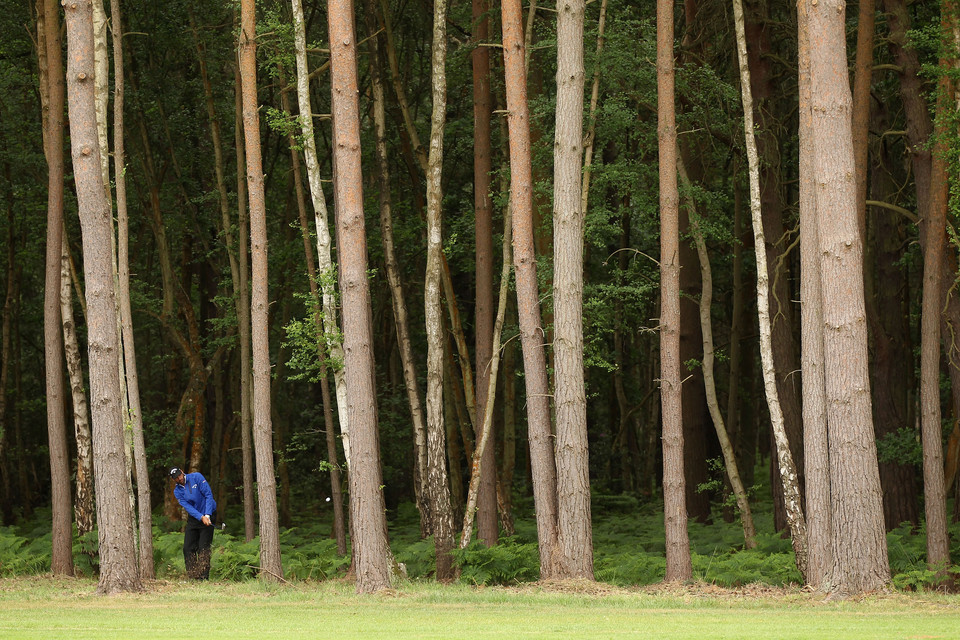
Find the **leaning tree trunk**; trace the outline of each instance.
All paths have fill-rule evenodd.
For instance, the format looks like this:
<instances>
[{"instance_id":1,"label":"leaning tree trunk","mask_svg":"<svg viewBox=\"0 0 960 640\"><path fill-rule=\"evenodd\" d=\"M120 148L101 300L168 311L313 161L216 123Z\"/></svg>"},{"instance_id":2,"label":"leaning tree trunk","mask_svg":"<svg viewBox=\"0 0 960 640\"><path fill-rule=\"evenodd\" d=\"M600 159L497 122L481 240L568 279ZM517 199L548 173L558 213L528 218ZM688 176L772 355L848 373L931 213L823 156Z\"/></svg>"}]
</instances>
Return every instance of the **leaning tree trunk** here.
<instances>
[{"instance_id":1,"label":"leaning tree trunk","mask_svg":"<svg viewBox=\"0 0 960 640\"><path fill-rule=\"evenodd\" d=\"M682 415L679 331L680 319L679 262L679 196L677 182L677 144L675 108L673 3L668 0L657 0L657 70L660 218L660 285L661 291L660 338L664 512L665 522L666 566L665 582L676 582L691 579L692 569L687 524L683 454L684 449Z\"/></svg>"},{"instance_id":2,"label":"leaning tree trunk","mask_svg":"<svg viewBox=\"0 0 960 640\"><path fill-rule=\"evenodd\" d=\"M726 472L737 503L744 532L745 548L750 549L756 548L756 531L746 491L742 482L736 457L720 408L717 396L714 369L715 358L711 316L712 298L712 270L705 240L696 217L690 183L678 151L678 171L687 193L690 224L700 263L702 288L699 306L703 352L702 367L707 403L720 445Z\"/></svg>"},{"instance_id":3,"label":"leaning tree trunk","mask_svg":"<svg viewBox=\"0 0 960 640\"><path fill-rule=\"evenodd\" d=\"M63 234L63 112L64 90L59 13L55 2L48 0L44 6L44 36L47 71L46 77L49 102L44 124L48 170L48 196L44 298L44 340L48 443L50 458L52 501L52 543L51 570L54 575L73 575L71 516L71 497L66 432L63 408L63 350L60 302L60 257ZM8 293L12 283L12 278L8 283ZM5 394L5 389L0 387L0 393Z\"/></svg>"},{"instance_id":4,"label":"leaning tree trunk","mask_svg":"<svg viewBox=\"0 0 960 640\"><path fill-rule=\"evenodd\" d=\"M351 526L358 592L374 592L390 586L389 549L386 536L385 508L379 450L370 293L367 275L367 247L363 203L357 69L352 0L328 0L328 24L331 47L331 71L334 163L335 169L334 191L337 208L337 245L340 250L340 277L344 331L345 381L351 392L347 407L352 438L350 480Z\"/></svg>"},{"instance_id":5,"label":"leaning tree trunk","mask_svg":"<svg viewBox=\"0 0 960 640\"><path fill-rule=\"evenodd\" d=\"M446 116L446 0L435 0L432 51L432 111L427 180L427 263L425 279L425 316L428 347L427 358L427 394L426 398L427 418L426 425L428 446L427 457L427 488L429 496L436 557L436 577L438 581L450 581L456 576L450 552L453 546L453 521L446 461L445 428L443 418L443 343L444 337L440 296L442 247L442 184L443 138Z\"/></svg>"},{"instance_id":6,"label":"leaning tree trunk","mask_svg":"<svg viewBox=\"0 0 960 640\"><path fill-rule=\"evenodd\" d=\"M555 448L557 479L559 577L593 579L593 556L587 431L583 355L583 248L584 212L581 206L581 186L583 139L583 86L584 82L583 41L584 0L557 0L557 99L554 156L554 282L556 443Z\"/></svg>"},{"instance_id":7,"label":"leaning tree trunk","mask_svg":"<svg viewBox=\"0 0 960 640\"><path fill-rule=\"evenodd\" d=\"M253 350L253 442L255 451L258 500L260 519L260 578L270 581L281 580L283 571L281 560L272 438L270 383L268 268L266 216L257 93L255 4L253 0L243 0L241 7L240 64L250 220L250 236L252 265L251 334Z\"/></svg>"},{"instance_id":8,"label":"leaning tree trunk","mask_svg":"<svg viewBox=\"0 0 960 640\"><path fill-rule=\"evenodd\" d=\"M769 279L767 271L766 251L760 202L759 165L753 122L753 104L747 55L742 0L733 0L744 119L744 125L749 171L750 202L754 231L754 242L757 255L757 302L760 331L761 355L764 385L776 447L786 511L798 568L805 578L807 559L807 536L800 495L798 476L790 449L776 387L776 373L773 360L769 296Z\"/></svg>"},{"instance_id":9,"label":"leaning tree trunk","mask_svg":"<svg viewBox=\"0 0 960 640\"><path fill-rule=\"evenodd\" d=\"M101 567L98 590L101 594L142 589L138 574L129 496L130 491L124 453L123 422L119 400L121 392L119 376L116 305L113 279L111 210L106 198L100 170L100 150L96 126L93 79L93 28L91 2L80 0L66 6L68 49L68 92L72 156L83 237L85 281L89 322L88 338L97 513Z\"/></svg>"},{"instance_id":10,"label":"leaning tree trunk","mask_svg":"<svg viewBox=\"0 0 960 640\"><path fill-rule=\"evenodd\" d=\"M833 568L829 589L841 593L857 593L885 587L890 578L883 519L882 502L871 411L863 283L862 245L857 227L851 116L851 98L845 49L844 14L842 1L824 0L808 7L812 125L812 150L817 207L823 310L824 378L832 508L832 534Z\"/></svg>"},{"instance_id":11,"label":"leaning tree trunk","mask_svg":"<svg viewBox=\"0 0 960 640\"><path fill-rule=\"evenodd\" d=\"M534 245L532 175L529 113L525 72L525 59L522 28L522 10L520 0L504 0L501 4L511 171L511 201L513 208L514 259L515 265L518 311L527 395L528 433L542 579L548 579L556 576L555 548L558 540L557 523L557 475L551 429L550 407L543 328L541 323L536 261Z\"/></svg>"}]
</instances>

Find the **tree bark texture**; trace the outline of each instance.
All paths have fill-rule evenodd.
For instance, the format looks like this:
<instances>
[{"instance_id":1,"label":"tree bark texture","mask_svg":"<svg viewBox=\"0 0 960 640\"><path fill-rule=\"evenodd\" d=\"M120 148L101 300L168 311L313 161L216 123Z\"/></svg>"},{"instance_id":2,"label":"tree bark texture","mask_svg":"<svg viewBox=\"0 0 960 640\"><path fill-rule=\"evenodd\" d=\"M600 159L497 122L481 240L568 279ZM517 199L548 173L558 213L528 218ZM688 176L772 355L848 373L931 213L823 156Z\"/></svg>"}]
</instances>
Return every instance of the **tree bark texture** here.
<instances>
[{"instance_id":1,"label":"tree bark texture","mask_svg":"<svg viewBox=\"0 0 960 640\"><path fill-rule=\"evenodd\" d=\"M552 439L549 390L544 345L545 337L541 323L534 239L533 192L529 113L527 98L521 0L503 0L501 4L510 154L514 249L518 311L525 377L531 468L537 524L542 579L549 579L557 575L554 557L558 537L557 526L557 476Z\"/></svg>"},{"instance_id":2,"label":"tree bark texture","mask_svg":"<svg viewBox=\"0 0 960 640\"><path fill-rule=\"evenodd\" d=\"M253 441L255 452L258 501L260 518L260 574L262 579L272 581L283 578L279 542L279 530L273 453L270 385L269 313L266 214L261 153L257 90L255 5L253 0L243 0L241 7L240 70L242 82L242 105L246 159L246 170L250 217L251 269L253 287L251 299L251 336L253 348Z\"/></svg>"},{"instance_id":3,"label":"tree bark texture","mask_svg":"<svg viewBox=\"0 0 960 640\"><path fill-rule=\"evenodd\" d=\"M337 242L340 258L340 279L344 333L345 381L351 392L347 406L352 437L350 471L351 526L358 592L372 592L389 587L389 549L386 538L385 507L382 486L372 344L372 326L369 285L367 279L367 248L363 204L356 50L353 0L328 0L328 23L331 48L331 72L334 160L334 186L337 217Z\"/></svg>"},{"instance_id":4,"label":"tree bark texture","mask_svg":"<svg viewBox=\"0 0 960 640\"><path fill-rule=\"evenodd\" d=\"M657 71L660 214L660 287L661 291L660 330L660 377L662 414L663 480L666 558L665 582L677 582L691 579L692 569L687 523L684 470L681 373L679 334L680 312L679 259L679 195L677 181L677 142L675 112L674 48L674 7L670 0L657 0Z\"/></svg>"},{"instance_id":5,"label":"tree bark texture","mask_svg":"<svg viewBox=\"0 0 960 640\"><path fill-rule=\"evenodd\" d=\"M490 84L490 48L482 45L490 38L489 0L472 0L473 40L476 46L471 54L473 77L474 136L475 276L475 329L476 401L478 409L477 436L481 440L487 428L495 425L484 418L491 367L494 314L493 275L493 246L492 227L493 209L490 191L492 166L491 133L492 100ZM478 537L488 546L496 544L499 534L497 520L495 447L489 447L482 462L477 514Z\"/></svg>"},{"instance_id":6,"label":"tree bark texture","mask_svg":"<svg viewBox=\"0 0 960 640\"><path fill-rule=\"evenodd\" d=\"M427 175L427 262L425 278L425 316L428 347L427 360L427 487L430 499L436 558L436 577L438 581L448 581L456 577L450 552L453 546L453 521L446 461L446 435L443 417L443 327L440 295L441 279L443 199L441 182L443 155L443 135L446 118L446 0L434 0L432 56L432 112Z\"/></svg>"},{"instance_id":7,"label":"tree bark texture","mask_svg":"<svg viewBox=\"0 0 960 640\"><path fill-rule=\"evenodd\" d=\"M51 570L54 575L73 575L70 475L65 422L63 410L63 348L60 301L60 256L63 233L64 172L63 155L63 127L64 86L60 31L59 9L56 2L48 0L44 5L44 40L47 65L46 75L48 102L44 125L48 171L48 192L44 298L44 341L48 444L49 448L52 498L52 539ZM13 278L8 280L8 299L13 285ZM9 248L11 259L14 249L11 241ZM0 394L6 395L5 386L0 389Z\"/></svg>"},{"instance_id":8,"label":"tree bark texture","mask_svg":"<svg viewBox=\"0 0 960 640\"><path fill-rule=\"evenodd\" d=\"M123 419L121 415L117 333L117 310L113 282L111 210L106 198L100 170L101 151L97 137L93 79L93 28L91 3L87 0L67 3L66 10L68 53L67 81L73 163L83 236L84 264L88 318L88 337L96 499L101 565L98 593L140 590L129 496L129 483L124 456Z\"/></svg>"},{"instance_id":9,"label":"tree bark texture","mask_svg":"<svg viewBox=\"0 0 960 640\"><path fill-rule=\"evenodd\" d=\"M856 193L851 116L851 98L845 50L843 1L827 0L809 6L810 91L812 114L812 143L823 304L822 326L828 446L832 495L832 531L833 567L829 588L840 593L857 593L882 588L890 581L870 398L865 308L864 304L862 247L856 217Z\"/></svg>"},{"instance_id":10,"label":"tree bark texture","mask_svg":"<svg viewBox=\"0 0 960 640\"><path fill-rule=\"evenodd\" d=\"M592 532L583 354L583 254L584 212L581 206L581 177L583 145L583 109L584 77L583 46L584 0L557 0L557 99L554 156L554 349L555 377L557 500L558 505L559 577L593 579Z\"/></svg>"}]
</instances>

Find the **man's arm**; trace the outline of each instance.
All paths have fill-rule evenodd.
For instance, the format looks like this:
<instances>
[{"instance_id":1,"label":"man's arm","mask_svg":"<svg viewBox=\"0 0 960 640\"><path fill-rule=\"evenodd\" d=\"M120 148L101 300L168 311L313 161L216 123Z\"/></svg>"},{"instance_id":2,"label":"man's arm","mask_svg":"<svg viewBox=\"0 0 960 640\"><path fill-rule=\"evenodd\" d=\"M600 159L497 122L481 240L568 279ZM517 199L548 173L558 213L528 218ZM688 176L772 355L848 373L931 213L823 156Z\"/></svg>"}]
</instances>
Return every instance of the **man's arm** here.
<instances>
[{"instance_id":1,"label":"man's arm","mask_svg":"<svg viewBox=\"0 0 960 640\"><path fill-rule=\"evenodd\" d=\"M204 477L200 485L201 492L204 497L204 515L212 516L217 506L209 484ZM204 524L212 524L210 521Z\"/></svg>"}]
</instances>

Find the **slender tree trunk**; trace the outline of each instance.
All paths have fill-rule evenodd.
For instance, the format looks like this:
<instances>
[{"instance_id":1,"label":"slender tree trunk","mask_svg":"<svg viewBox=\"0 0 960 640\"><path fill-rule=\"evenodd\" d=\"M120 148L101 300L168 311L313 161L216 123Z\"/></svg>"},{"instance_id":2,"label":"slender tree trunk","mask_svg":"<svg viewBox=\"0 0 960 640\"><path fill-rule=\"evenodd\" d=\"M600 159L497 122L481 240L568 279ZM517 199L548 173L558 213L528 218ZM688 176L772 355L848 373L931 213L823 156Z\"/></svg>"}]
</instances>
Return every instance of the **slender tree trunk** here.
<instances>
[{"instance_id":1,"label":"slender tree trunk","mask_svg":"<svg viewBox=\"0 0 960 640\"><path fill-rule=\"evenodd\" d=\"M372 326L369 285L367 279L367 247L363 205L357 70L352 0L328 0L327 11L330 40L334 160L334 186L337 217L337 245L340 251L340 277L342 300L346 383L351 392L347 407L352 438L350 484L351 526L358 592L374 592L390 586L389 549L386 538L385 507L382 486L372 344Z\"/></svg>"},{"instance_id":2,"label":"slender tree trunk","mask_svg":"<svg viewBox=\"0 0 960 640\"><path fill-rule=\"evenodd\" d=\"M810 72L810 44L808 36L809 8L805 2L799 2L798 9L799 94L799 176L801 252L801 363L804 392L803 397L806 503L808 530L808 558L806 583L818 589L828 582L833 563L830 461L828 451L826 405L824 374L822 277L819 257L818 206L814 174L812 90Z\"/></svg>"},{"instance_id":3,"label":"slender tree trunk","mask_svg":"<svg viewBox=\"0 0 960 640\"><path fill-rule=\"evenodd\" d=\"M674 7L670 0L657 0L657 72L660 214L660 284L661 290L660 335L663 471L666 561L665 582L676 582L691 579L692 569L687 524L684 469L684 448L679 350L680 301L679 278L679 198L677 182L677 143L675 111L674 52Z\"/></svg>"},{"instance_id":4,"label":"slender tree trunk","mask_svg":"<svg viewBox=\"0 0 960 640\"><path fill-rule=\"evenodd\" d=\"M534 246L533 199L529 112L527 101L524 46L522 38L522 12L520 0L503 0L501 4L511 169L511 201L513 208L514 255L518 310L524 365L530 453L541 565L541 579L555 578L557 568L554 557L558 539L557 522L557 475L551 431L549 387L546 373L545 338L540 317L539 294Z\"/></svg>"},{"instance_id":5,"label":"slender tree trunk","mask_svg":"<svg viewBox=\"0 0 960 640\"><path fill-rule=\"evenodd\" d=\"M115 75L114 104L114 151L116 196L118 223L118 289L126 387L132 434L138 508L137 519L139 527L139 566L141 579L151 579L155 578L152 533L152 508L143 429L130 297L129 250L128 218L126 192L126 172L123 111L124 107L124 72L121 11L119 0L111 0L111 17Z\"/></svg>"},{"instance_id":6,"label":"slender tree trunk","mask_svg":"<svg viewBox=\"0 0 960 640\"><path fill-rule=\"evenodd\" d=\"M581 210L585 216L588 209L589 190L592 174L592 161L596 131L597 118L596 113L598 107L601 63L601 57L605 41L604 37L607 5L607 0L601 0L598 23L598 35L594 70L589 107L589 121L588 130L585 139L585 144L581 193Z\"/></svg>"},{"instance_id":7,"label":"slender tree trunk","mask_svg":"<svg viewBox=\"0 0 960 640\"><path fill-rule=\"evenodd\" d=\"M237 303L240 350L241 439L245 540L249 543L256 535L256 520L254 490L254 472L252 434L252 354L250 298L249 278L250 274L246 241L248 236L249 218L247 207L246 157L243 131L242 104L242 84L239 67L235 67L235 143L237 158L238 241L237 245L239 276Z\"/></svg>"},{"instance_id":8,"label":"slender tree trunk","mask_svg":"<svg viewBox=\"0 0 960 640\"><path fill-rule=\"evenodd\" d=\"M2 495L2 521L4 526L12 525L14 520L12 490L7 455L9 444L7 389L11 357L11 335L16 302L16 293L19 288L15 266L16 254L14 242L14 194L9 163L4 163L4 173L7 180L7 221L6 246L7 250L6 269L6 290L2 314L2 328L0 328L0 495ZM37 51L41 61L41 74L43 72L46 53L42 39L43 29L43 0L38 1L38 35L41 41ZM41 96L46 93L46 77L40 77ZM46 130L47 116L43 113L43 129L45 137L45 152L47 149Z\"/></svg>"},{"instance_id":9,"label":"slender tree trunk","mask_svg":"<svg viewBox=\"0 0 960 640\"><path fill-rule=\"evenodd\" d=\"M941 278L949 196L948 159L947 137L953 110L953 84L948 73L953 61L941 59L939 90L937 94L935 132L931 171L932 192L929 211L920 223L926 227L925 234L922 305L921 314L921 368L920 395L925 517L927 536L927 561L930 568L945 577L950 560L946 513L946 496L944 477L940 396L940 327L943 298ZM945 2L942 8L941 27L946 34L950 34L955 8L952 2Z\"/></svg>"},{"instance_id":10,"label":"slender tree trunk","mask_svg":"<svg viewBox=\"0 0 960 640\"><path fill-rule=\"evenodd\" d=\"M250 212L250 235L252 264L251 335L253 347L253 442L255 450L258 500L260 519L260 560L261 578L270 581L281 579L283 572L280 555L279 532L272 438L270 383L269 314L266 214L261 156L257 90L255 4L253 0L243 0L241 7L240 62L247 181Z\"/></svg>"},{"instance_id":11,"label":"slender tree trunk","mask_svg":"<svg viewBox=\"0 0 960 640\"><path fill-rule=\"evenodd\" d=\"M718 402L714 372L714 350L711 313L713 291L712 284L712 271L705 240L696 218L692 196L688 196L688 210L690 214L690 223L699 258L702 287L700 302L700 312L701 332L703 340L703 355L702 366L707 402L720 445L729 482L736 499L744 532L745 548L750 549L756 548L756 532L746 491L740 477L739 468ZM678 170L680 178L689 195L691 186L678 151Z\"/></svg>"},{"instance_id":12,"label":"slender tree trunk","mask_svg":"<svg viewBox=\"0 0 960 640\"><path fill-rule=\"evenodd\" d=\"M52 543L51 570L54 575L72 575L74 570L72 556L71 497L65 423L63 409L63 349L60 307L60 254L63 235L63 115L64 87L60 32L59 9L52 0L47 0L44 6L44 37L47 66L46 82L49 99L48 109L45 115L46 151L48 170L48 195L44 298L44 340L48 442L50 458L52 501ZM10 243L9 250L12 258L13 252L11 219ZM11 277L8 281L8 296L13 284ZM0 392L5 395L5 385Z\"/></svg>"},{"instance_id":13,"label":"slender tree trunk","mask_svg":"<svg viewBox=\"0 0 960 640\"><path fill-rule=\"evenodd\" d=\"M493 208L490 194L492 165L491 150L491 127L492 99L490 85L490 48L482 45L490 38L489 0L472 0L473 39L475 47L471 55L473 76L474 146L475 272L476 276L475 315L476 400L479 414L486 416L487 394L491 367L494 314L493 285L493 249L492 228ZM496 545L499 534L497 523L495 448L491 446L484 450L485 457L482 462L477 514L478 537L488 546ZM479 418L476 428L481 441L487 428L493 428L495 423Z\"/></svg>"},{"instance_id":14,"label":"slender tree trunk","mask_svg":"<svg viewBox=\"0 0 960 640\"><path fill-rule=\"evenodd\" d=\"M583 356L583 244L584 212L581 206L581 190L583 142L583 93L584 89L583 42L584 0L557 0L557 46L558 50L556 122L554 152L554 274L556 457L558 504L559 577L593 579L592 532Z\"/></svg>"},{"instance_id":15,"label":"slender tree trunk","mask_svg":"<svg viewBox=\"0 0 960 640\"><path fill-rule=\"evenodd\" d=\"M386 140L386 115L385 100L381 76L380 42L378 37L370 37L368 44L370 51L370 68L375 136L376 167L379 192L378 200L384 259L396 328L405 388L411 416L412 429L414 438L416 498L421 522L421 534L424 538L432 534L431 512L426 488L427 468L427 438L423 412L418 385L407 310L394 243L388 155ZM373 0L365 0L365 13L367 29L371 34L376 31L376 11Z\"/></svg>"},{"instance_id":16,"label":"slender tree trunk","mask_svg":"<svg viewBox=\"0 0 960 640\"><path fill-rule=\"evenodd\" d=\"M68 68L67 81L73 163L83 236L85 281L89 321L88 334L95 476L101 569L98 590L101 594L142 589L138 574L124 452L123 420L119 403L120 391L118 356L116 305L113 280L111 210L107 201L100 171L100 150L96 126L93 78L93 27L91 2L81 0L67 5Z\"/></svg>"},{"instance_id":17,"label":"slender tree trunk","mask_svg":"<svg viewBox=\"0 0 960 640\"><path fill-rule=\"evenodd\" d=\"M807 8L809 19L810 68L814 174L818 213L819 252L822 278L824 367L828 445L832 494L832 531L833 569L829 588L840 593L856 593L883 588L890 580L870 399L862 268L862 247L857 226L849 79L846 62L843 3L827 0Z\"/></svg>"}]
</instances>

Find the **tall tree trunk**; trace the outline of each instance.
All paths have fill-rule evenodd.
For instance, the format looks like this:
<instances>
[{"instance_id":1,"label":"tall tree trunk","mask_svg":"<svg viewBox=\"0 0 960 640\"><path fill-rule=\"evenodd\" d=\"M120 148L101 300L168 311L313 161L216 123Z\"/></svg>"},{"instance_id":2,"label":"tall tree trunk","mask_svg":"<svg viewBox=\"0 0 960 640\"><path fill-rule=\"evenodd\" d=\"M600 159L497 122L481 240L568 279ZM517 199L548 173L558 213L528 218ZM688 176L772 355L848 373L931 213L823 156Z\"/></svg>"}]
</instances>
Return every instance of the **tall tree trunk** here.
<instances>
[{"instance_id":1,"label":"tall tree trunk","mask_svg":"<svg viewBox=\"0 0 960 640\"><path fill-rule=\"evenodd\" d=\"M98 590L101 594L142 589L138 574L129 496L129 484L124 457L123 419L118 401L120 397L116 305L113 280L111 210L106 198L100 170L101 151L97 137L93 79L93 27L91 2L82 0L66 6L68 49L67 83L73 163L83 236L85 282L89 320L88 334L95 476L101 569Z\"/></svg>"},{"instance_id":2,"label":"tall tree trunk","mask_svg":"<svg viewBox=\"0 0 960 640\"><path fill-rule=\"evenodd\" d=\"M254 473L252 434L252 346L249 278L250 274L246 239L248 235L249 217L247 207L246 157L243 131L242 84L238 65L235 69L235 145L237 157L238 240L237 245L239 277L237 304L240 351L241 440L245 541L250 542L256 535L256 519L254 493Z\"/></svg>"},{"instance_id":3,"label":"tall tree trunk","mask_svg":"<svg viewBox=\"0 0 960 640\"><path fill-rule=\"evenodd\" d=\"M601 0L598 23L598 36L596 49L595 64L589 107L589 121L588 130L585 139L585 144L581 193L581 209L585 215L588 208L589 190L592 174L592 161L597 123L596 112L598 107L601 63L601 57L605 41L604 37L607 5L607 0Z\"/></svg>"},{"instance_id":4,"label":"tall tree trunk","mask_svg":"<svg viewBox=\"0 0 960 640\"><path fill-rule=\"evenodd\" d=\"M138 509L137 518L139 529L139 566L141 579L151 579L155 578L152 533L152 508L140 401L139 380L137 369L130 296L129 241L126 190L126 169L124 139L124 63L122 23L119 0L111 0L111 17L115 75L114 104L114 176L116 191L118 226L118 289L126 387L132 434Z\"/></svg>"},{"instance_id":5,"label":"tall tree trunk","mask_svg":"<svg viewBox=\"0 0 960 640\"><path fill-rule=\"evenodd\" d=\"M953 64L952 60L942 58L937 96L934 145L931 170L931 188L930 209L920 223L926 227L925 234L922 305L921 314L921 365L920 398L923 460L924 506L927 536L927 561L930 568L945 577L950 558L946 514L946 497L943 462L940 394L940 328L943 293L941 279L950 185L948 174L948 147L947 138L954 109L953 83L948 75ZM941 28L952 39L951 29L955 19L953 2L947 1L942 5Z\"/></svg>"},{"instance_id":6,"label":"tall tree trunk","mask_svg":"<svg viewBox=\"0 0 960 640\"><path fill-rule=\"evenodd\" d=\"M44 37L47 66L46 82L49 99L44 123L48 172L48 195L44 298L44 340L48 441L50 459L52 502L52 543L51 570L54 575L72 575L74 570L72 556L71 498L65 422L63 410L63 350L60 305L60 256L63 233L63 123L64 89L59 12L56 2L49 0L44 5ZM12 219L9 251L12 260ZM13 283L13 278L8 278L8 297ZM5 386L0 389L0 394L6 394Z\"/></svg>"},{"instance_id":7,"label":"tall tree trunk","mask_svg":"<svg viewBox=\"0 0 960 640\"><path fill-rule=\"evenodd\" d=\"M750 201L754 232L754 241L757 258L757 302L760 330L761 354L764 384L776 446L778 463L788 521L791 531L792 543L796 556L796 563L801 575L806 575L807 553L807 533L802 509L798 476L788 440L776 385L776 371L773 357L769 295L769 279L767 271L766 251L760 202L759 161L753 123L753 104L747 55L742 0L733 0L742 100L744 112L744 128L749 169Z\"/></svg>"},{"instance_id":8,"label":"tall tree trunk","mask_svg":"<svg viewBox=\"0 0 960 640\"><path fill-rule=\"evenodd\" d=\"M427 341L427 419L426 423L428 447L427 466L427 487L430 498L436 558L436 577L438 581L448 581L456 577L450 553L453 546L453 521L446 461L445 427L443 421L443 335L440 293L441 282L442 220L442 188L443 136L446 119L446 0L434 0L432 56L432 111L427 178L427 262L424 297Z\"/></svg>"},{"instance_id":9,"label":"tall tree trunk","mask_svg":"<svg viewBox=\"0 0 960 640\"><path fill-rule=\"evenodd\" d=\"M843 3L828 0L809 7L810 70L814 171L818 216L819 250L822 279L824 367L828 445L832 494L832 530L833 568L829 588L840 593L856 593L883 588L890 580L870 399L862 268L862 245L857 228L851 116L851 98L846 60Z\"/></svg>"},{"instance_id":10,"label":"tall tree trunk","mask_svg":"<svg viewBox=\"0 0 960 640\"><path fill-rule=\"evenodd\" d=\"M529 113L526 87L524 46L522 36L522 10L520 0L503 0L501 4L511 172L511 200L513 212L514 258L515 265L518 311L524 365L530 454L542 579L550 579L556 575L555 548L558 540L557 521L557 473L552 442L549 393L543 331L540 314L536 259L534 248L533 195Z\"/></svg>"},{"instance_id":11,"label":"tall tree trunk","mask_svg":"<svg viewBox=\"0 0 960 640\"><path fill-rule=\"evenodd\" d=\"M340 253L340 279L342 300L346 383L351 392L347 406L352 439L350 474L351 526L358 592L374 592L390 586L389 549L386 536L385 507L382 486L372 343L372 326L369 285L367 279L367 248L363 204L356 50L352 0L328 0L328 24L331 47L331 73L334 157L334 187L337 216L337 243Z\"/></svg>"},{"instance_id":12,"label":"tall tree trunk","mask_svg":"<svg viewBox=\"0 0 960 640\"><path fill-rule=\"evenodd\" d=\"M822 277L819 255L819 234L817 226L819 208L815 186L815 161L810 66L810 42L808 36L809 10L807 3L801 1L798 5L799 108L799 178L801 253L801 366L804 391L803 398L805 469L806 483L805 493L808 530L808 560L805 581L817 589L829 582L833 563L830 461L828 451L824 363Z\"/></svg>"},{"instance_id":13,"label":"tall tree trunk","mask_svg":"<svg viewBox=\"0 0 960 640\"><path fill-rule=\"evenodd\" d=\"M267 252L266 213L261 155L257 91L255 6L254 0L243 0L241 5L240 70L242 81L242 103L250 219L250 234L252 266L251 333L253 348L253 440L255 451L258 500L260 519L260 560L261 578L270 581L282 580L282 573L272 439L270 383L268 269Z\"/></svg>"},{"instance_id":14,"label":"tall tree trunk","mask_svg":"<svg viewBox=\"0 0 960 640\"><path fill-rule=\"evenodd\" d=\"M674 52L674 7L670 0L657 0L657 71L660 221L660 285L661 289L660 336L663 472L666 561L665 582L676 582L691 579L692 569L687 524L684 469L684 446L679 348L680 300L679 275L679 196L677 182L677 143L675 111Z\"/></svg>"},{"instance_id":15,"label":"tall tree trunk","mask_svg":"<svg viewBox=\"0 0 960 640\"><path fill-rule=\"evenodd\" d=\"M368 43L370 50L370 68L375 136L376 167L379 192L378 203L385 265L397 335L405 388L410 410L414 444L416 497L420 517L422 538L432 535L431 515L426 486L427 470L427 438L422 405L418 385L406 303L394 243L388 155L386 140L386 113L384 92L381 76L381 64L380 45L378 37L370 37ZM376 11L373 0L365 0L365 14L367 30L372 34L376 31Z\"/></svg>"},{"instance_id":16,"label":"tall tree trunk","mask_svg":"<svg viewBox=\"0 0 960 640\"><path fill-rule=\"evenodd\" d=\"M6 289L2 314L2 328L0 328L0 496L2 496L2 522L4 526L12 525L14 518L14 503L7 454L9 447L7 390L11 357L11 337L16 301L16 293L18 289L14 237L14 203L15 199L9 163L4 162L4 174L7 182L6 197L7 202L6 265ZM41 73L45 66L46 56L42 38L43 30L43 0L38 1L38 34L42 43L38 46L38 52L41 62ZM46 78L40 77L41 96L46 94ZM46 133L47 115L43 113L43 129ZM48 143L45 138L45 148Z\"/></svg>"},{"instance_id":17,"label":"tall tree trunk","mask_svg":"<svg viewBox=\"0 0 960 640\"><path fill-rule=\"evenodd\" d=\"M581 183L583 143L583 93L584 89L583 40L584 0L557 0L557 99L554 156L554 279L556 439L556 457L558 504L559 577L593 579L592 533L583 355L583 246L584 212L581 206Z\"/></svg>"},{"instance_id":18,"label":"tall tree trunk","mask_svg":"<svg viewBox=\"0 0 960 640\"><path fill-rule=\"evenodd\" d=\"M493 246L492 229L493 207L490 193L492 164L491 149L491 126L492 100L490 84L490 48L485 45L490 36L489 0L472 0L472 10L474 50L471 54L473 78L474 144L475 276L475 319L476 399L478 410L477 436L481 438L488 427L493 428L495 424L480 418L485 412L491 367L494 314L493 281ZM496 545L498 538L496 491L496 465L495 448L491 446L484 451L485 457L481 464L480 492L477 499L477 523L479 539L488 546Z\"/></svg>"}]
</instances>

